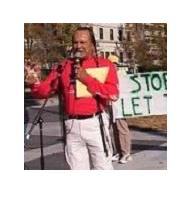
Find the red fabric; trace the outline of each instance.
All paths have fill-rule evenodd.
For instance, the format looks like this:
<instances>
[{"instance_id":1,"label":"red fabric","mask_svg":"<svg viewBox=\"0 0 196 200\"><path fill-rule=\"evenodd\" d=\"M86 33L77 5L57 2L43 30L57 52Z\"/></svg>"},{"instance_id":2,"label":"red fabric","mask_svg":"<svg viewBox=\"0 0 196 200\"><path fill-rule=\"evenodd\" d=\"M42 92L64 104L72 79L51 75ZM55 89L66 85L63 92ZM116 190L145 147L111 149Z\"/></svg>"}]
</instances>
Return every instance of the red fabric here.
<instances>
[{"instance_id":1,"label":"red fabric","mask_svg":"<svg viewBox=\"0 0 196 200\"><path fill-rule=\"evenodd\" d=\"M71 73L71 69L73 65L73 61L69 60L62 61L63 70L61 74L61 79L63 86L63 94L65 109L65 114L76 115L86 115L95 113L101 111L97 107L95 96L86 98L76 98L75 93L75 85L70 82ZM99 67L109 67L108 75L106 79L105 83L101 83L97 80L89 75L85 80L84 83L89 91L93 94L99 94L100 98L100 104L101 110L106 106L107 100L112 100L112 96L118 96L118 87L117 89L118 81L116 71L114 66L109 60L99 57L98 62ZM56 70L57 69L53 69L49 75L45 80L40 82L40 84L36 84L32 85L32 95L38 98L46 98L52 92L52 88L56 88L55 80L58 74ZM95 58L89 58L82 61L82 67L87 68L96 68L97 64Z\"/></svg>"}]
</instances>

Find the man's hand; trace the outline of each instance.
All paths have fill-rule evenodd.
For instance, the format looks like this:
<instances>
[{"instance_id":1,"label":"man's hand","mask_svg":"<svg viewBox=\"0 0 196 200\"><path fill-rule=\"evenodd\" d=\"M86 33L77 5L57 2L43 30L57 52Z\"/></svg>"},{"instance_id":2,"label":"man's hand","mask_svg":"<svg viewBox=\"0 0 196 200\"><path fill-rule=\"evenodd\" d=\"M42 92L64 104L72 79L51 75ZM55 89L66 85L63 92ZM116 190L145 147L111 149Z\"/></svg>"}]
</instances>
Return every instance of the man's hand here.
<instances>
[{"instance_id":1,"label":"man's hand","mask_svg":"<svg viewBox=\"0 0 196 200\"><path fill-rule=\"evenodd\" d=\"M28 85L35 84L33 83L38 83L40 80L41 67L37 65L33 66L35 67L25 66L25 81L27 84Z\"/></svg>"},{"instance_id":2,"label":"man's hand","mask_svg":"<svg viewBox=\"0 0 196 200\"><path fill-rule=\"evenodd\" d=\"M81 82L85 82L84 81L88 75L86 71L83 67L79 66L78 65L77 72L77 76L78 80L80 80Z\"/></svg>"}]
</instances>

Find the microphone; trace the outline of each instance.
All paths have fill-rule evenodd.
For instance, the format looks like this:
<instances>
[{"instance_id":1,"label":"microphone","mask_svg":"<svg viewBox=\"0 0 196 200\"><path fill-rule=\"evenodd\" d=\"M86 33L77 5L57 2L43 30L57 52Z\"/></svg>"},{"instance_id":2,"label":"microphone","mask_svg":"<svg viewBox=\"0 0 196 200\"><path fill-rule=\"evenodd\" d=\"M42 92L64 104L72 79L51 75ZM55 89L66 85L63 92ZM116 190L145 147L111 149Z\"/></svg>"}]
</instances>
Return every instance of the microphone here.
<instances>
[{"instance_id":1,"label":"microphone","mask_svg":"<svg viewBox=\"0 0 196 200\"><path fill-rule=\"evenodd\" d=\"M84 56L83 57L82 52L78 51L76 51L73 55L74 64L72 69L71 82L74 83L75 83L76 79L77 71L77 65L81 63L81 59L82 60Z\"/></svg>"},{"instance_id":2,"label":"microphone","mask_svg":"<svg viewBox=\"0 0 196 200\"><path fill-rule=\"evenodd\" d=\"M73 56L74 62L76 64L80 64L81 60L83 57L82 52L78 51L76 51Z\"/></svg>"}]
</instances>

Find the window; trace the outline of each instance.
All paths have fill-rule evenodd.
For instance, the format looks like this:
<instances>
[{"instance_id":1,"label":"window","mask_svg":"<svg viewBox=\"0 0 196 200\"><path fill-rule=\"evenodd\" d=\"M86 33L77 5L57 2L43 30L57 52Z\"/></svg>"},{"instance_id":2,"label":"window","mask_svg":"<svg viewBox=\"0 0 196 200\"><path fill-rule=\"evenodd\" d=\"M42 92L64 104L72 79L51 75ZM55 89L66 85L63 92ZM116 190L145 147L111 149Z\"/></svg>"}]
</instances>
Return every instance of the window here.
<instances>
[{"instance_id":1,"label":"window","mask_svg":"<svg viewBox=\"0 0 196 200\"><path fill-rule=\"evenodd\" d=\"M110 54L109 52L105 52L105 57L108 58Z\"/></svg>"},{"instance_id":2,"label":"window","mask_svg":"<svg viewBox=\"0 0 196 200\"><path fill-rule=\"evenodd\" d=\"M120 52L120 62L123 62L123 52Z\"/></svg>"},{"instance_id":3,"label":"window","mask_svg":"<svg viewBox=\"0 0 196 200\"><path fill-rule=\"evenodd\" d=\"M127 33L127 41L130 41L131 39L131 34L129 30Z\"/></svg>"},{"instance_id":4,"label":"window","mask_svg":"<svg viewBox=\"0 0 196 200\"><path fill-rule=\"evenodd\" d=\"M113 33L113 29L110 29L110 40L114 40Z\"/></svg>"},{"instance_id":5,"label":"window","mask_svg":"<svg viewBox=\"0 0 196 200\"><path fill-rule=\"evenodd\" d=\"M103 39L103 28L99 28L99 31L100 39Z\"/></svg>"},{"instance_id":6,"label":"window","mask_svg":"<svg viewBox=\"0 0 196 200\"><path fill-rule=\"evenodd\" d=\"M123 34L122 29L119 29L118 34L119 41L122 41L123 39Z\"/></svg>"}]
</instances>

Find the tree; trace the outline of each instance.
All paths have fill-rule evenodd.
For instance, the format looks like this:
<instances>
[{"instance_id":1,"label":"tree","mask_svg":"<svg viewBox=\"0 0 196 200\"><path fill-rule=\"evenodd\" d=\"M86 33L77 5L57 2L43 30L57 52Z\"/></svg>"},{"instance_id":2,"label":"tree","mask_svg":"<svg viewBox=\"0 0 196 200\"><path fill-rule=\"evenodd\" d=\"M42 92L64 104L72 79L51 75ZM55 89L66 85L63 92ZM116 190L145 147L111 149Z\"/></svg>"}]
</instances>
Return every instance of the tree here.
<instances>
[{"instance_id":1,"label":"tree","mask_svg":"<svg viewBox=\"0 0 196 200\"><path fill-rule=\"evenodd\" d=\"M47 63L52 63L57 62L66 57L71 46L71 39L73 31L79 26L79 24L63 23L26 23L24 26L24 46L25 58L31 58L32 60L36 60L42 63L42 64Z\"/></svg>"},{"instance_id":2,"label":"tree","mask_svg":"<svg viewBox=\"0 0 196 200\"><path fill-rule=\"evenodd\" d=\"M124 43L124 48L128 55L130 55L129 58L129 62L132 67L138 66L139 70L145 71L160 70L166 70L167 66L167 28L166 24L161 23L153 24L141 24L135 23L136 24L131 24L127 23L125 27L125 31L131 32L131 39L125 39L123 43Z\"/></svg>"}]
</instances>

